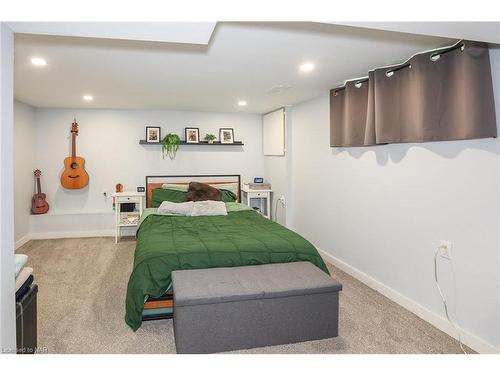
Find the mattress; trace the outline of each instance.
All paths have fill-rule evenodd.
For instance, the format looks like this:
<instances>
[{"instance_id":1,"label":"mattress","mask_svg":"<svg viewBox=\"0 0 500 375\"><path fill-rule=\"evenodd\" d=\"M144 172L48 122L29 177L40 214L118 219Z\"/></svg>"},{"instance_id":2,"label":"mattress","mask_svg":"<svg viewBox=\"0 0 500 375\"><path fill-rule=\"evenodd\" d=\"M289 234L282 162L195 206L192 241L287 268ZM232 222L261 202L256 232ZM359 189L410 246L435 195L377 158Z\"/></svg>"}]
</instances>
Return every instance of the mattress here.
<instances>
[{"instance_id":1,"label":"mattress","mask_svg":"<svg viewBox=\"0 0 500 375\"><path fill-rule=\"evenodd\" d=\"M32 274L28 278L22 285L15 293L15 298L17 302L19 300L29 291L34 279Z\"/></svg>"},{"instance_id":2,"label":"mattress","mask_svg":"<svg viewBox=\"0 0 500 375\"><path fill-rule=\"evenodd\" d=\"M15 288L16 292L21 288L28 278L32 275L33 271L34 270L30 267L24 267L19 273L16 278L15 281Z\"/></svg>"}]
</instances>

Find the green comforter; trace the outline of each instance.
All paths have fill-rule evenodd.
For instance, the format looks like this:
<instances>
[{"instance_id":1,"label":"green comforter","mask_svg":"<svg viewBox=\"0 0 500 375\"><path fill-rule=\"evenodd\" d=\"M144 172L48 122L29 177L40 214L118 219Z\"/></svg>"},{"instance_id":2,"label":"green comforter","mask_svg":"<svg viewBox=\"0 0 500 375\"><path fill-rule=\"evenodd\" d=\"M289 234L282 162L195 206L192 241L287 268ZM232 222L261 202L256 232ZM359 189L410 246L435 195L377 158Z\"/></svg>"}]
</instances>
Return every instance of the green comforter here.
<instances>
[{"instance_id":1,"label":"green comforter","mask_svg":"<svg viewBox=\"0 0 500 375\"><path fill-rule=\"evenodd\" d=\"M159 297L166 291L171 282L171 272L175 270L252 265L301 261L310 261L328 274L326 266L314 246L296 233L263 217L258 213L244 205L235 203L227 203L228 216L205 216L193 217L160 215L149 209L145 211L138 229L133 271L129 280L126 301L126 323L135 331L141 326L144 301L147 296Z\"/></svg>"}]
</instances>

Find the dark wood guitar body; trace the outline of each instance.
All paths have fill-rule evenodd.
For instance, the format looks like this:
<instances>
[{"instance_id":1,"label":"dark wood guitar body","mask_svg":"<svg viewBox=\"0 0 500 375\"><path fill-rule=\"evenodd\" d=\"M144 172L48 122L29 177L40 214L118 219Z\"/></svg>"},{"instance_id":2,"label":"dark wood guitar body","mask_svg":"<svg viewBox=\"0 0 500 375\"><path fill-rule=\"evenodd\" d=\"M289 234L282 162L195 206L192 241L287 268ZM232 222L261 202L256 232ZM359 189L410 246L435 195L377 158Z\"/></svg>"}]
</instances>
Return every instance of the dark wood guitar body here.
<instances>
[{"instance_id":1,"label":"dark wood guitar body","mask_svg":"<svg viewBox=\"0 0 500 375\"><path fill-rule=\"evenodd\" d=\"M32 200L31 213L35 215L47 213L49 209L49 205L46 199L46 194L41 192L41 186L40 182L41 170L35 170L34 173L36 180L37 191L33 196Z\"/></svg>"},{"instance_id":2,"label":"dark wood guitar body","mask_svg":"<svg viewBox=\"0 0 500 375\"><path fill-rule=\"evenodd\" d=\"M88 185L89 177L85 169L85 161L83 157L76 156L76 137L78 134L78 125L75 119L72 125L71 135L72 137L72 156L64 158L64 170L61 176L61 184L64 188L69 189L81 189Z\"/></svg>"}]
</instances>

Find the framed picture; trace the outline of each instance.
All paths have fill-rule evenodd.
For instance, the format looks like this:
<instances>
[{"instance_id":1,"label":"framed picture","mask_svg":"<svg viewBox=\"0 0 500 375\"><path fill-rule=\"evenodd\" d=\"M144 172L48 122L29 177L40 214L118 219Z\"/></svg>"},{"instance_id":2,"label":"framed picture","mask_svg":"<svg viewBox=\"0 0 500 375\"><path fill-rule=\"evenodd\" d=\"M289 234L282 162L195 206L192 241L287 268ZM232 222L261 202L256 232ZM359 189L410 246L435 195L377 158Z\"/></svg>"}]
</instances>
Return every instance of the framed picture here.
<instances>
[{"instance_id":1,"label":"framed picture","mask_svg":"<svg viewBox=\"0 0 500 375\"><path fill-rule=\"evenodd\" d=\"M232 128L220 128L220 143L223 144L229 144L234 143L234 129Z\"/></svg>"},{"instance_id":2,"label":"framed picture","mask_svg":"<svg viewBox=\"0 0 500 375\"><path fill-rule=\"evenodd\" d=\"M185 128L185 137L186 143L199 143L199 128Z\"/></svg>"},{"instance_id":3,"label":"framed picture","mask_svg":"<svg viewBox=\"0 0 500 375\"><path fill-rule=\"evenodd\" d=\"M146 141L150 143L159 143L161 140L161 128L159 127L153 127L147 126L146 129Z\"/></svg>"}]
</instances>

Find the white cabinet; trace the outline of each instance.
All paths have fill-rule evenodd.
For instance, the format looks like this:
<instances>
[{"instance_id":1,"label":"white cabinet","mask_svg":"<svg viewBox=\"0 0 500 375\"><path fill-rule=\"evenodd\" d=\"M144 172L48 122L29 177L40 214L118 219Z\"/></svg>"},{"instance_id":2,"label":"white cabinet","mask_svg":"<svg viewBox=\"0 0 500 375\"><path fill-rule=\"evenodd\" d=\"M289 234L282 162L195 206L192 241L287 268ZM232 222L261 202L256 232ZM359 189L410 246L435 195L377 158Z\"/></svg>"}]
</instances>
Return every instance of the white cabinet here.
<instances>
[{"instance_id":1,"label":"white cabinet","mask_svg":"<svg viewBox=\"0 0 500 375\"><path fill-rule=\"evenodd\" d=\"M115 243L117 243L121 235L121 227L136 227L143 212L144 206L145 193L132 192L126 192L116 193L111 196L114 198L115 210ZM135 204L135 212L121 212L121 205L126 203L131 203Z\"/></svg>"},{"instance_id":2,"label":"white cabinet","mask_svg":"<svg viewBox=\"0 0 500 375\"><path fill-rule=\"evenodd\" d=\"M257 211L267 218L271 220L271 204L272 190L268 189L250 189L248 185L244 185L241 189L243 197L242 198L242 202L253 208L258 208Z\"/></svg>"}]
</instances>

